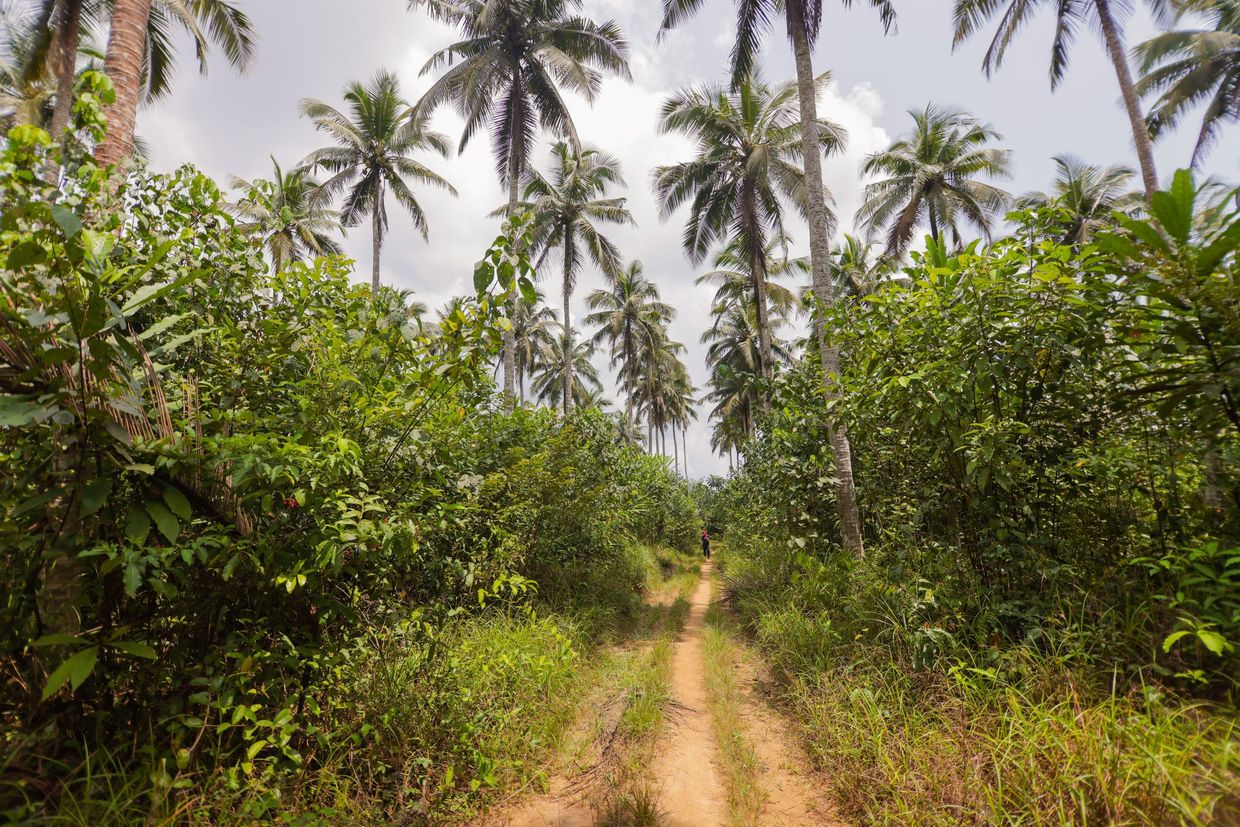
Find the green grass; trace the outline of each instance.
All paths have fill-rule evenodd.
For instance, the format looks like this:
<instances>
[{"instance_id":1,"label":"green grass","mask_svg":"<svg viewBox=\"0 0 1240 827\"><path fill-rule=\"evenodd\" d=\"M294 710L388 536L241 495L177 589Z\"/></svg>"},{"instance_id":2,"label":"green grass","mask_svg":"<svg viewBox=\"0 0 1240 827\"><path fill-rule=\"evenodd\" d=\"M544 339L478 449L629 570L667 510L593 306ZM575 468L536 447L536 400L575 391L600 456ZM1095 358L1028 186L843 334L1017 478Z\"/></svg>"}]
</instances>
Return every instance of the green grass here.
<instances>
[{"instance_id":1,"label":"green grass","mask_svg":"<svg viewBox=\"0 0 1240 827\"><path fill-rule=\"evenodd\" d=\"M987 677L968 673L904 672L877 648L846 662L842 648L836 667L793 675L785 690L810 752L831 780L833 796L845 817L869 824L902 825L1014 824L1053 827L1071 824L1143 825L1230 825L1240 823L1240 736L1233 713L1161 699L1151 703L1139 695L1086 698L1077 693L1071 675L1048 665L1018 685L999 685ZM803 661L817 661L821 653L811 653ZM797 661L782 652L784 663Z\"/></svg>"},{"instance_id":2,"label":"green grass","mask_svg":"<svg viewBox=\"0 0 1240 827\"><path fill-rule=\"evenodd\" d=\"M757 781L761 773L760 763L747 736L741 716L742 691L736 679L734 667L741 655L729 632L725 615L716 603L712 603L706 615L703 641L710 712L733 823L737 825L758 825L765 796Z\"/></svg>"},{"instance_id":3,"label":"green grass","mask_svg":"<svg viewBox=\"0 0 1240 827\"><path fill-rule=\"evenodd\" d=\"M367 732L356 740L335 742L328 750L305 749L307 768L279 773L260 763L249 773L211 766L209 760L181 775L161 757L145 767L98 751L74 767L58 768L60 807L29 823L62 825L261 824L277 818L300 824L381 823L418 813L438 824L463 822L488 802L543 784L553 767L585 749L568 738L591 702L614 702L616 735L607 800L624 824L652 824L655 786L647 773L669 700L672 634L682 626L688 611L688 594L697 577L697 560L668 550L634 547L629 571L655 604L613 595L601 611L492 612L459 621L440 636L439 668L429 668L426 651L380 629L353 662L351 679L342 685L344 718L330 722L335 730L357 731L366 722ZM47 793L37 778L6 780L6 800L29 800L29 807L0 814L0 820L25 822L38 812Z\"/></svg>"}]
</instances>

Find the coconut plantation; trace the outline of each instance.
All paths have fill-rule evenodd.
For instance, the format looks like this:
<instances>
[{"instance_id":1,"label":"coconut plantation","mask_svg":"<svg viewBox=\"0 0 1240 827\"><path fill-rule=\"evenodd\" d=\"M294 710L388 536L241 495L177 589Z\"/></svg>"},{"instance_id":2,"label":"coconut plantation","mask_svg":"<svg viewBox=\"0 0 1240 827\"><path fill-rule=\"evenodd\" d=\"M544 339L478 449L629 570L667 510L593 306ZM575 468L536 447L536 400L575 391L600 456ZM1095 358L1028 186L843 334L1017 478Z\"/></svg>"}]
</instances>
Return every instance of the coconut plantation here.
<instances>
[{"instance_id":1,"label":"coconut plantation","mask_svg":"<svg viewBox=\"0 0 1240 827\"><path fill-rule=\"evenodd\" d=\"M0 0L0 819L34 827L458 825L465 827L1240 826L1240 1L1220 0Z\"/></svg>"}]
</instances>

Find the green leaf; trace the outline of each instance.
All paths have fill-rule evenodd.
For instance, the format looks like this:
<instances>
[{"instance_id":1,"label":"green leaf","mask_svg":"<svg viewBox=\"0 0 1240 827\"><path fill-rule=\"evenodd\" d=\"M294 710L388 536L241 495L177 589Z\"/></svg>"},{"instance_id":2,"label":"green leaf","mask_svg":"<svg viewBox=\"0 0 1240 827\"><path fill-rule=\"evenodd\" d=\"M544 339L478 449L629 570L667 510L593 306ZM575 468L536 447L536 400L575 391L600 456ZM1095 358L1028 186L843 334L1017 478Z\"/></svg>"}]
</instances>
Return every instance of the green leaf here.
<instances>
[{"instance_id":1,"label":"green leaf","mask_svg":"<svg viewBox=\"0 0 1240 827\"><path fill-rule=\"evenodd\" d=\"M127 563L123 576L123 580L125 591L127 596L132 598L136 595L142 583L142 578L145 567L143 564L137 561L132 560Z\"/></svg>"},{"instance_id":2,"label":"green leaf","mask_svg":"<svg viewBox=\"0 0 1240 827\"><path fill-rule=\"evenodd\" d=\"M1169 653L1173 645L1191 632L1184 630L1179 630L1167 636L1163 643L1163 651Z\"/></svg>"},{"instance_id":3,"label":"green leaf","mask_svg":"<svg viewBox=\"0 0 1240 827\"><path fill-rule=\"evenodd\" d=\"M61 633L57 633L44 636L32 642L31 646L35 648L58 645L68 645L85 643L86 641L79 637Z\"/></svg>"},{"instance_id":4,"label":"green leaf","mask_svg":"<svg viewBox=\"0 0 1240 827\"><path fill-rule=\"evenodd\" d=\"M153 519L158 530L170 543L174 543L179 533L180 525L176 518L167 507L160 503L149 502L145 505L147 511Z\"/></svg>"},{"instance_id":5,"label":"green leaf","mask_svg":"<svg viewBox=\"0 0 1240 827\"><path fill-rule=\"evenodd\" d=\"M83 494L80 512L82 517L88 517L96 513L104 504L109 496L112 489L113 481L109 478L97 478L86 485Z\"/></svg>"},{"instance_id":6,"label":"green leaf","mask_svg":"<svg viewBox=\"0 0 1240 827\"><path fill-rule=\"evenodd\" d=\"M185 495L178 489L172 486L169 486L164 489L163 496L164 500L170 510L177 516L186 521L190 520L192 516L192 512L190 504Z\"/></svg>"},{"instance_id":7,"label":"green leaf","mask_svg":"<svg viewBox=\"0 0 1240 827\"><path fill-rule=\"evenodd\" d=\"M42 700L46 700L54 694L68 681L72 691L76 691L92 672L98 657L98 647L90 647L72 656L58 667L49 677L42 694Z\"/></svg>"},{"instance_id":8,"label":"green leaf","mask_svg":"<svg viewBox=\"0 0 1240 827\"><path fill-rule=\"evenodd\" d=\"M485 292L491 283L491 269L486 261L477 263L474 270L473 281L476 292L481 293Z\"/></svg>"},{"instance_id":9,"label":"green leaf","mask_svg":"<svg viewBox=\"0 0 1240 827\"><path fill-rule=\"evenodd\" d=\"M81 233L87 261L93 266L99 267L111 252L115 242L113 236L107 232L99 232L84 228Z\"/></svg>"},{"instance_id":10,"label":"green leaf","mask_svg":"<svg viewBox=\"0 0 1240 827\"><path fill-rule=\"evenodd\" d=\"M116 641L109 644L113 647L132 656L153 660L157 659L157 654L153 648L147 644L133 641Z\"/></svg>"},{"instance_id":11,"label":"green leaf","mask_svg":"<svg viewBox=\"0 0 1240 827\"><path fill-rule=\"evenodd\" d=\"M1225 650L1229 648L1229 644L1224 636L1212 630L1204 629L1199 629L1196 634L1201 643L1212 653L1216 655L1222 655Z\"/></svg>"},{"instance_id":12,"label":"green leaf","mask_svg":"<svg viewBox=\"0 0 1240 827\"><path fill-rule=\"evenodd\" d=\"M26 239L11 250L7 258L7 269L18 270L28 266L43 263L47 258L47 252L45 248L33 239Z\"/></svg>"},{"instance_id":13,"label":"green leaf","mask_svg":"<svg viewBox=\"0 0 1240 827\"><path fill-rule=\"evenodd\" d=\"M259 740L249 745L247 749L246 754L248 760L252 761L262 749L266 746L267 742L266 740Z\"/></svg>"},{"instance_id":14,"label":"green leaf","mask_svg":"<svg viewBox=\"0 0 1240 827\"><path fill-rule=\"evenodd\" d=\"M55 408L39 404L34 397L3 394L0 398L0 427L20 427L40 422L48 418L55 412Z\"/></svg>"},{"instance_id":15,"label":"green leaf","mask_svg":"<svg viewBox=\"0 0 1240 827\"><path fill-rule=\"evenodd\" d=\"M82 221L74 211L62 205L53 205L51 209L53 218L56 224L60 227L67 239L73 239L82 229Z\"/></svg>"},{"instance_id":16,"label":"green leaf","mask_svg":"<svg viewBox=\"0 0 1240 827\"><path fill-rule=\"evenodd\" d=\"M144 544L151 526L151 522L147 514L137 507L131 507L128 512L125 533L130 542L135 545L140 545Z\"/></svg>"},{"instance_id":17,"label":"green leaf","mask_svg":"<svg viewBox=\"0 0 1240 827\"><path fill-rule=\"evenodd\" d=\"M532 304L536 302L538 297L537 291L534 285L530 279L524 277L519 280L519 286L523 297L526 302Z\"/></svg>"}]
</instances>

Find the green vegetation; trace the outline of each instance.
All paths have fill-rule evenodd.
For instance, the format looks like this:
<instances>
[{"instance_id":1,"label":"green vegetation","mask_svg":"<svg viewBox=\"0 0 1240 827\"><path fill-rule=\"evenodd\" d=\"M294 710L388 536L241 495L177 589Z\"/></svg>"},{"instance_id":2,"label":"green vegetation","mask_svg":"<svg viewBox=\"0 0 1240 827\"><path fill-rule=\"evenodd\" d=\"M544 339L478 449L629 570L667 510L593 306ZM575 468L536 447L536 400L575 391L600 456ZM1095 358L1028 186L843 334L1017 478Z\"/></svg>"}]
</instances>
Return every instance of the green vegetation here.
<instances>
[{"instance_id":1,"label":"green vegetation","mask_svg":"<svg viewBox=\"0 0 1240 827\"><path fill-rule=\"evenodd\" d=\"M69 182L52 187L36 174L52 149L44 132L19 127L7 143L4 314L6 511L3 621L6 683L4 810L17 818L72 812L79 822L127 822L139 811L153 818L251 819L280 810L348 820L452 809L462 793L499 784L553 736L578 650L637 610L650 568L638 541L693 546L693 502L663 463L622 441L620 422L592 410L560 421L547 411L497 412L486 376L504 296L531 291L529 264L504 258L514 240L501 236L475 275L480 292L433 325L402 294L353 286L336 260L293 261L273 275L210 181L188 168L170 176L131 175L119 186L91 163L66 163ZM119 194L131 202L124 235L108 202ZM559 712L540 703L546 696L563 698ZM114 790L96 802L102 777Z\"/></svg>"},{"instance_id":2,"label":"green vegetation","mask_svg":"<svg viewBox=\"0 0 1240 827\"><path fill-rule=\"evenodd\" d=\"M1118 215L1088 246L1075 246L1079 217L1059 202L1012 216L1019 226L1010 238L952 253L931 241L898 281L824 315L849 359L839 412L853 436L869 543L863 560L839 552L822 428L821 398L809 362L790 370L775 397L776 411L762 437L747 444L744 469L727 487L729 597L786 677L809 743L833 773L837 797L853 817L885 823L951 823L1017 813L1032 823L1229 823L1237 817L1234 704L1240 642L1236 596L1238 516L1232 471L1240 433L1232 411L1237 331L1232 330L1240 220L1233 192L1218 198L1182 171L1140 219Z\"/></svg>"},{"instance_id":3,"label":"green vegetation","mask_svg":"<svg viewBox=\"0 0 1240 827\"><path fill-rule=\"evenodd\" d=\"M459 36L425 62L429 91L413 102L386 68L345 89L343 108L306 96L300 110L328 144L291 165L272 157L272 179L234 180L234 200L192 166L156 175L137 162L139 106L169 92L180 28L204 73L212 50L245 71L260 42L242 2L225 0L3 0L0 16L0 682L0 815L30 824L456 824L546 784L554 767L597 748L595 817L600 824L657 824L664 816L653 765L678 685L668 681L698 570L697 529L727 536L721 602L772 667L781 696L845 818L871 824L1237 824L1240 806L1240 189L1193 172L1240 116L1240 11L1235 0L1150 0L1159 33L1130 48L1120 0L955 0L953 46L995 26L982 69L995 70L1037 11L1055 18L1049 80L1059 84L1080 27L1094 26L1116 75L1137 162L1092 164L1061 152L1050 188L1016 197L998 186L1015 160L985 119L932 101L913 112L914 131L860 163L858 214L836 216L822 167L850 138L820 106L830 73L813 67L813 49L835 6L816 0L740 0L725 82L667 91L658 129L689 141L691 157L649 159L650 185L666 221L685 207L683 251L713 295L705 344L708 388L696 388L662 271L649 273L607 234L634 221L619 160L579 136L572 108L630 74L629 43L617 23L588 17L580 0L405 0ZM446 105L463 118L457 152L485 129L506 198L497 235L472 268L434 277L471 286L436 312L383 282L381 250L394 231L430 234L422 187L456 190L420 157L454 151L432 123ZM736 820L761 818L758 755L744 738L734 642L716 605L703 636L715 741ZM731 475L688 482L689 431L703 402ZM1153 143L1196 118L1189 168L1159 179ZM793 79L762 79L763 39L778 23L791 48ZM369 278L341 256L343 233L369 223ZM703 0L664 0L661 33L688 22ZM577 328L571 302L585 273L602 277ZM558 280L558 315L535 286L539 269ZM884 31L894 28L898 3L869 0ZM605 348L615 375L616 410L595 360ZM790 249L802 229L810 255Z\"/></svg>"},{"instance_id":4,"label":"green vegetation","mask_svg":"<svg viewBox=\"0 0 1240 827\"><path fill-rule=\"evenodd\" d=\"M706 684L710 699L710 710L721 763L724 769L725 785L734 824L759 824L764 795L758 781L762 774L762 768L751 744L741 718L742 695L734 668L740 654L729 636L723 614L718 605L714 603L707 613L703 644L706 667Z\"/></svg>"}]
</instances>

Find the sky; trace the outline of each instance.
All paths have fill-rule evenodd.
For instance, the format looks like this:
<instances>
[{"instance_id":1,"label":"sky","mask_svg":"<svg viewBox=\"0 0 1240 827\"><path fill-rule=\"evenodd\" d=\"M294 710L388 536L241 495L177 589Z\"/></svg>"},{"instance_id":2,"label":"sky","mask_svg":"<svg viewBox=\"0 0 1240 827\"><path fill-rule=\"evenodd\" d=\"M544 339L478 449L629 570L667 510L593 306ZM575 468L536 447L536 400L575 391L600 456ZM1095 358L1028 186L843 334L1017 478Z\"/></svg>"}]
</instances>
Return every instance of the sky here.
<instances>
[{"instance_id":1,"label":"sky","mask_svg":"<svg viewBox=\"0 0 1240 827\"><path fill-rule=\"evenodd\" d=\"M999 183L1013 193L1047 189L1053 177L1052 156L1068 152L1093 163L1137 165L1113 70L1095 33L1084 30L1075 45L1068 75L1052 95L1047 75L1052 22L1043 14L1010 49L1004 65L989 80L980 67L989 31L952 52L949 0L897 0L898 31L885 37L877 15L864 0L847 9L843 3L826 0L824 30L814 53L815 71L831 70L833 82L820 99L819 113L849 129L847 151L828 159L823 170L844 231L849 231L864 183L857 172L861 161L910 129L909 111L933 102L962 108L993 124L1012 153L1012 177ZM190 162L218 180L270 176L271 155L286 168L329 141L297 113L300 99L312 96L339 105L346 83L370 79L379 68L397 72L405 97L415 101L433 80L419 72L431 53L457 39L453 30L407 8L406 0L241 0L258 33L257 59L239 76L216 54L206 78L196 72L186 43L173 93L139 113L138 134L149 144L152 168L165 171ZM674 88L723 81L734 31L733 0L706 0L696 18L658 43L659 0L584 0L584 13L597 20L615 19L630 41L632 82L609 78L592 105L577 96L569 101L582 140L619 158L628 186L624 194L638 225L610 231L625 260L638 260L678 312L670 334L688 347L684 358L697 385L705 389L708 376L700 335L709 325L712 288L693 284L700 271L685 258L679 241L685 212L661 222L649 181L653 167L691 158L693 145L682 137L657 134L656 123L660 102ZM470 292L472 268L498 231L498 221L486 216L507 199L494 174L490 148L483 133L457 157L421 159L452 182L460 196L429 189L418 193L431 230L428 244L390 203L391 230L383 250L382 281L413 292L432 309L443 306L450 297ZM712 454L706 404L688 435L688 472L695 477L727 471L727 460ZM1195 123L1190 117L1178 132L1156 145L1156 158L1163 180L1191 157ZM1234 126L1224 133L1202 171L1240 181L1240 131ZM788 42L781 32L767 36L762 67L767 81L792 80L793 69ZM370 230L352 229L344 249L359 262L358 280L369 280ZM603 284L599 273L588 270L579 280L572 309L578 326L585 312L585 296ZM1140 12L1128 22L1128 41L1135 44L1155 30ZM447 107L432 122L456 141L462 121ZM549 264L541 287L558 308L557 266ZM595 360L618 403L604 353ZM803 228L793 231L796 249L807 249ZM546 170L549 156L541 149L534 163Z\"/></svg>"}]
</instances>

